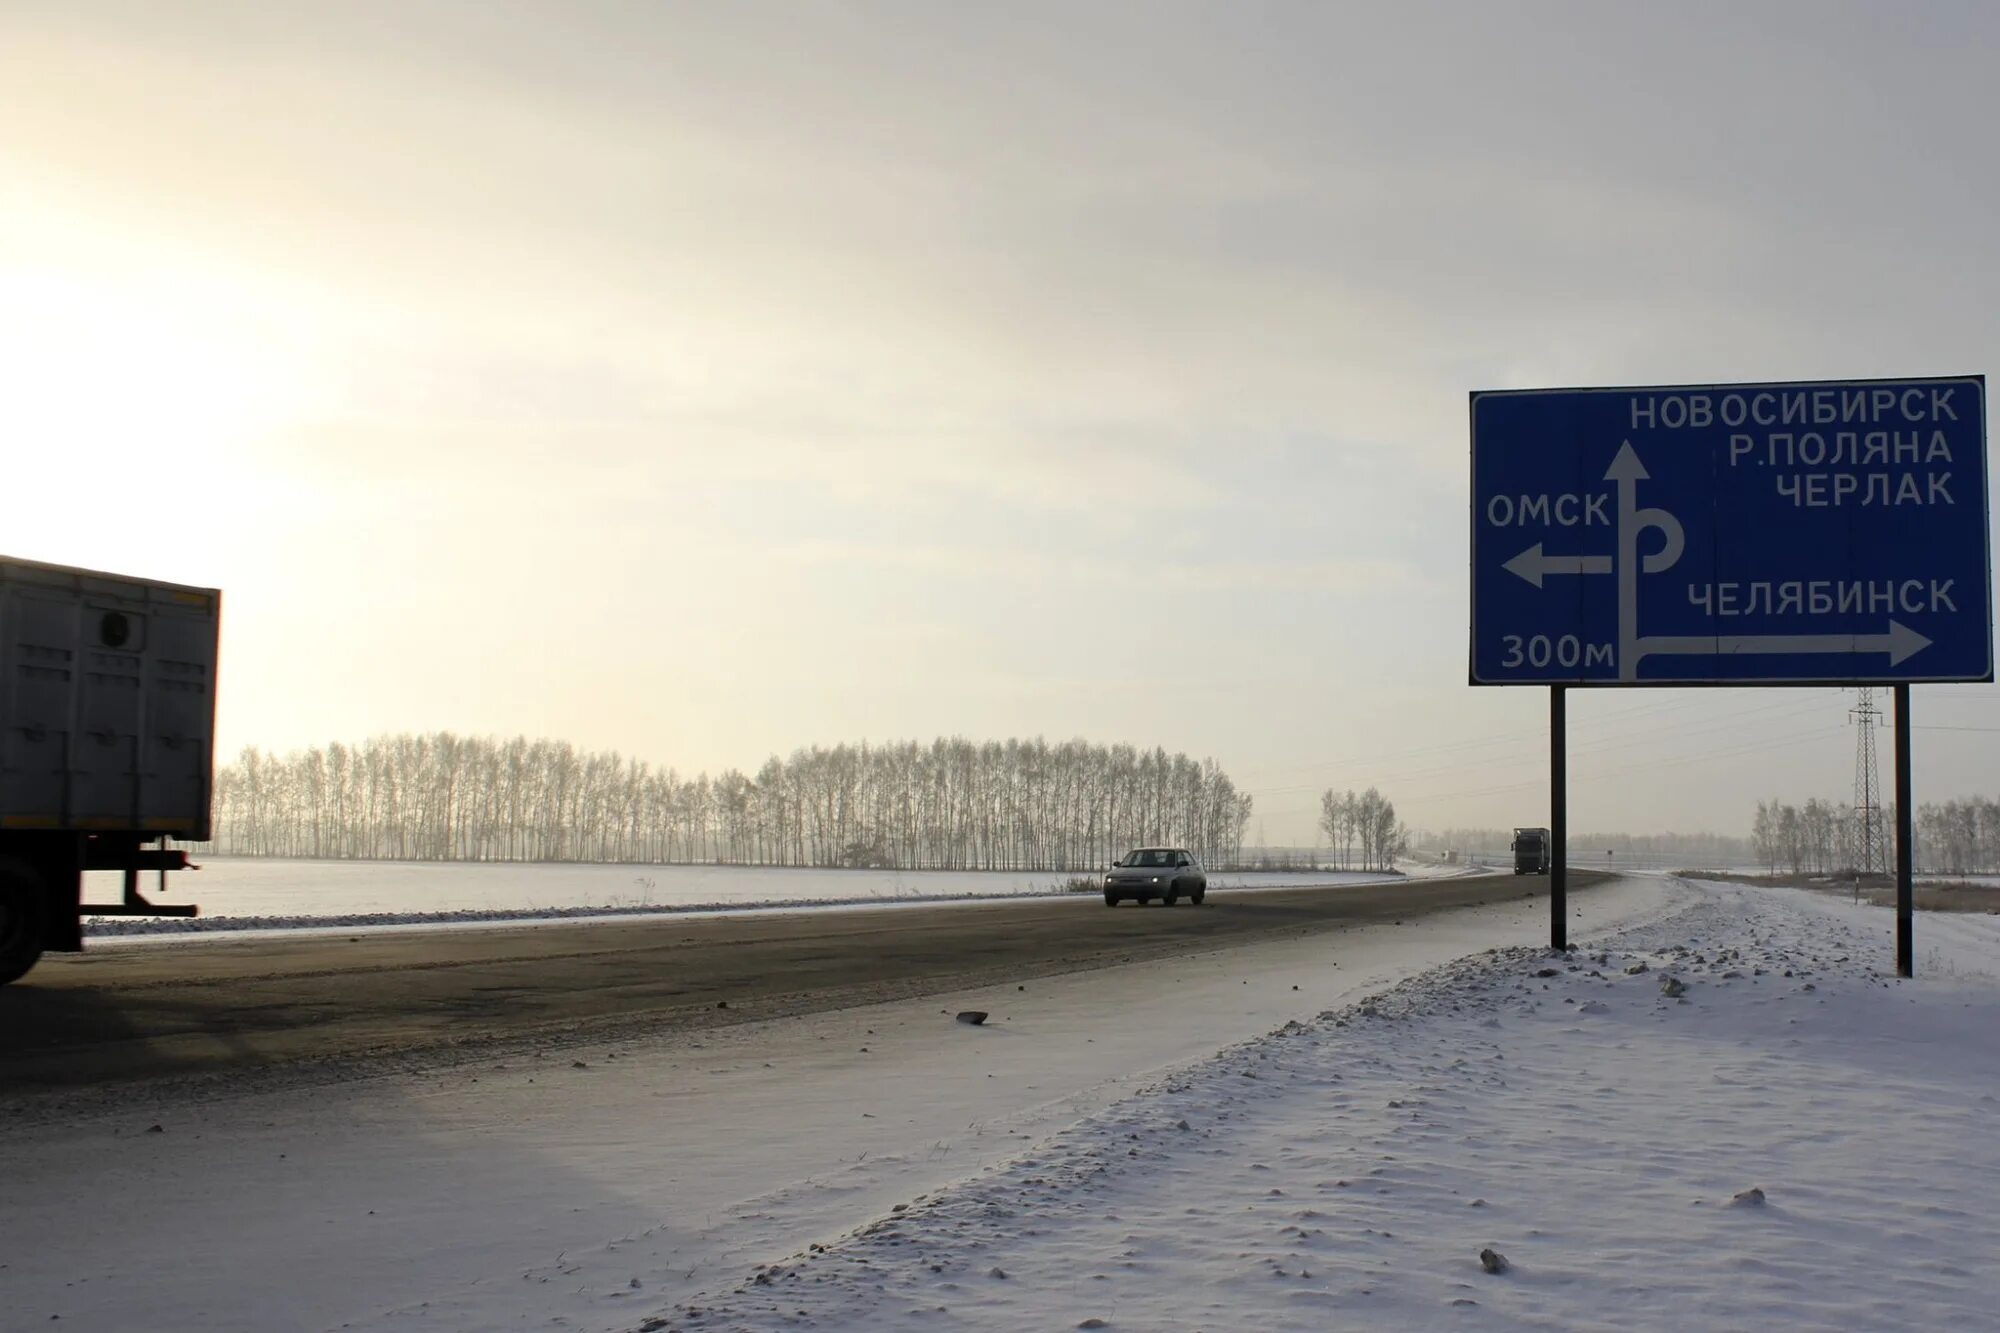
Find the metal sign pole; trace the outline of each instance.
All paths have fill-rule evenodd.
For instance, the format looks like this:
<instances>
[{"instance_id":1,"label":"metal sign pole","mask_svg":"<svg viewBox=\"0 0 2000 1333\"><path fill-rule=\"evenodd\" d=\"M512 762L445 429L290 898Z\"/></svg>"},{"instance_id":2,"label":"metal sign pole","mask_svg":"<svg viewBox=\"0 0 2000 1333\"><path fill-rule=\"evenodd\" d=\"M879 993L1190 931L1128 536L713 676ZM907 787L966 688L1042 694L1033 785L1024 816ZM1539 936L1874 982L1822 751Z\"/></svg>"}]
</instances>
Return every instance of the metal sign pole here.
<instances>
[{"instance_id":1,"label":"metal sign pole","mask_svg":"<svg viewBox=\"0 0 2000 1333\"><path fill-rule=\"evenodd\" d=\"M1913 977L1913 816L1911 792L1911 752L1910 685L1897 683L1893 689L1895 720L1895 776L1897 872L1896 912L1897 916L1897 969L1900 977Z\"/></svg>"},{"instance_id":2,"label":"metal sign pole","mask_svg":"<svg viewBox=\"0 0 2000 1333\"><path fill-rule=\"evenodd\" d=\"M1551 769L1550 888L1551 916L1551 949L1567 950L1566 866L1566 694L1564 685L1555 685L1551 687L1550 718Z\"/></svg>"}]
</instances>

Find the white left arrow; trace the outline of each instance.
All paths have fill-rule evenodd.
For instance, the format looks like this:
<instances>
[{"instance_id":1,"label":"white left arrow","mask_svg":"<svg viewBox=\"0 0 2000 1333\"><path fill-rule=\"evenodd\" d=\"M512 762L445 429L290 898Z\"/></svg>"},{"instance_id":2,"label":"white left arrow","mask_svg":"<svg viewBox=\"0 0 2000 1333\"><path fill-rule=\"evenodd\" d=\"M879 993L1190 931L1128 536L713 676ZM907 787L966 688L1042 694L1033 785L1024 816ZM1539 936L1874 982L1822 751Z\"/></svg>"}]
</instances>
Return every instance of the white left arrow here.
<instances>
[{"instance_id":1,"label":"white left arrow","mask_svg":"<svg viewBox=\"0 0 2000 1333\"><path fill-rule=\"evenodd\" d=\"M1512 559L1504 563L1503 568L1540 588L1546 575L1603 574L1612 572L1612 557L1608 555L1545 555L1541 543L1536 543Z\"/></svg>"}]
</instances>

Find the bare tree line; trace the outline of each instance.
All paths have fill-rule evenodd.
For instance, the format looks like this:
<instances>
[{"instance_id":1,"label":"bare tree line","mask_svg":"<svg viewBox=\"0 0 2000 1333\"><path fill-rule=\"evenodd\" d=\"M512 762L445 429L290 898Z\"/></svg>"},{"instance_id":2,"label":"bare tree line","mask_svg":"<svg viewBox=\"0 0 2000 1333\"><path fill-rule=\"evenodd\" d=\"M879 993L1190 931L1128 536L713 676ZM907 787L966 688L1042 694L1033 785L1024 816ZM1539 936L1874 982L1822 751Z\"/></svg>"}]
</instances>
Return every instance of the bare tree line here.
<instances>
[{"instance_id":1,"label":"bare tree line","mask_svg":"<svg viewBox=\"0 0 2000 1333\"><path fill-rule=\"evenodd\" d=\"M1758 802L1751 838L1758 857L1772 872L1782 868L1795 873L1828 873L1858 869L1860 823L1852 806L1814 798L1797 807L1778 801ZM1913 865L1924 873L1958 874L2000 871L2000 802L1979 796L1918 805L1913 815ZM1893 869L1896 814L1893 804L1879 810L1877 869Z\"/></svg>"},{"instance_id":2,"label":"bare tree line","mask_svg":"<svg viewBox=\"0 0 2000 1333\"><path fill-rule=\"evenodd\" d=\"M1933 873L1955 874L2000 871L2000 801L1978 797L1919 804L1914 815L1915 855L1918 867ZM1884 826L1893 830L1893 822Z\"/></svg>"},{"instance_id":3,"label":"bare tree line","mask_svg":"<svg viewBox=\"0 0 2000 1333\"><path fill-rule=\"evenodd\" d=\"M1826 873L1857 868L1858 862L1857 822L1852 807L1814 798L1797 807L1779 802L1758 802L1752 828L1752 844L1759 860L1772 872L1782 867L1794 873ZM1893 816L1884 811L1879 829L1885 832L1894 828ZM1877 851L1878 858L1886 859L1894 854Z\"/></svg>"},{"instance_id":4,"label":"bare tree line","mask_svg":"<svg viewBox=\"0 0 2000 1333\"><path fill-rule=\"evenodd\" d=\"M1129 746L1035 740L976 743L963 738L803 749L766 762L753 777L736 770L687 778L611 752L585 752L561 741L467 737L441 733L382 737L279 755L251 747L216 774L214 852L231 855L360 859L694 863L919 869L1065 870L1101 866L1132 846L1156 843L1189 847L1213 864L1237 859L1252 803L1212 761Z\"/></svg>"},{"instance_id":5,"label":"bare tree line","mask_svg":"<svg viewBox=\"0 0 2000 1333\"><path fill-rule=\"evenodd\" d=\"M1602 860L1608 851L1613 859L1646 859L1667 863L1678 858L1683 865L1711 867L1752 864L1757 855L1752 842L1741 837L1706 832L1642 834L1596 831L1569 832L1565 843L1572 861L1590 856ZM1437 831L1421 830L1411 835L1411 846L1419 850L1436 851L1453 850L1463 853L1505 857L1510 855L1512 829L1486 828L1448 828ZM1546 815L1536 814L1535 818L1546 819Z\"/></svg>"},{"instance_id":6,"label":"bare tree line","mask_svg":"<svg viewBox=\"0 0 2000 1333\"><path fill-rule=\"evenodd\" d=\"M1359 843L1359 868L1373 870L1391 868L1394 858L1404 852L1408 833L1398 821L1393 803L1383 797L1375 787L1358 794L1351 790L1341 793L1328 789L1322 792L1320 830L1338 855L1339 865L1346 867L1353 863L1353 855Z\"/></svg>"}]
</instances>

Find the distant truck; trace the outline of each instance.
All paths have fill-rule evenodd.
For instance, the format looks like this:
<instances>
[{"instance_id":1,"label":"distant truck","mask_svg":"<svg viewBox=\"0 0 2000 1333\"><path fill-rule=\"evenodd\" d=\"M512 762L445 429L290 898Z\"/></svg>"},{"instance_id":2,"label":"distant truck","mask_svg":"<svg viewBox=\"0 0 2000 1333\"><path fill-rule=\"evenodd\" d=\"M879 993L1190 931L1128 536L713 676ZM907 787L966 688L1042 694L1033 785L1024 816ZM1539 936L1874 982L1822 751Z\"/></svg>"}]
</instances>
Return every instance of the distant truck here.
<instances>
[{"instance_id":1,"label":"distant truck","mask_svg":"<svg viewBox=\"0 0 2000 1333\"><path fill-rule=\"evenodd\" d=\"M1515 828L1512 846L1515 874L1548 874L1551 868L1551 832L1545 828Z\"/></svg>"},{"instance_id":2,"label":"distant truck","mask_svg":"<svg viewBox=\"0 0 2000 1333\"><path fill-rule=\"evenodd\" d=\"M167 872L189 868L184 850L168 848L166 839L209 840L220 592L0 556L0 835L0 985L19 979L47 951L80 951L84 915L194 916L195 906L151 903L140 891L139 874L156 871L163 891ZM121 871L123 892L116 903L83 903L84 871Z\"/></svg>"}]
</instances>

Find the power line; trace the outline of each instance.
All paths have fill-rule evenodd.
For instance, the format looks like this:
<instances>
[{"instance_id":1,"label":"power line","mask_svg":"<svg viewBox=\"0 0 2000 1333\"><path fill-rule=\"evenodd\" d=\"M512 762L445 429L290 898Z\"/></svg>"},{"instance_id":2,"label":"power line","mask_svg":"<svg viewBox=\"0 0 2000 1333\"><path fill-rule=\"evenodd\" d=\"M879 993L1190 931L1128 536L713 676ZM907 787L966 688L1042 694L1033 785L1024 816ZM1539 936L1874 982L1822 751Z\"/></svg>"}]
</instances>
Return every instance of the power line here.
<instances>
[{"instance_id":1,"label":"power line","mask_svg":"<svg viewBox=\"0 0 2000 1333\"><path fill-rule=\"evenodd\" d=\"M1396 758L1411 758L1442 750L1475 747L1541 738L1546 734L1540 728L1452 746L1437 746L1357 758L1324 767L1321 781L1245 789L1253 796L1269 796L1317 790L1347 774L1365 774L1372 783L1406 783L1462 770L1460 765L1432 766L1399 770L1392 765ZM1574 757L1625 747L1652 736L1696 736L1734 728L1741 718L1768 713L1781 717L1805 713L1824 705L1822 697L1761 702L1694 722L1645 727L1620 734L1594 736L1569 751Z\"/></svg>"},{"instance_id":2,"label":"power line","mask_svg":"<svg viewBox=\"0 0 2000 1333\"><path fill-rule=\"evenodd\" d=\"M1322 763L1282 766L1266 770L1275 773L1298 772L1336 773L1395 760L1537 739L1546 734L1538 728L1505 732L1474 740L1458 741L1384 752L1329 764ZM1649 704L1615 713L1598 720L1614 724L1646 716L1652 716L1689 707L1685 700L1671 700ZM1270 793L1291 790L1305 790L1318 784L1302 783L1250 789L1253 793ZM1752 712L1782 706L1777 704L1757 704L1740 712Z\"/></svg>"},{"instance_id":3,"label":"power line","mask_svg":"<svg viewBox=\"0 0 2000 1333\"><path fill-rule=\"evenodd\" d=\"M1842 726L1823 726L1812 730L1751 742L1737 746L1695 754L1643 761L1616 767L1600 769L1583 776L1592 779L1608 778L1683 764L1714 761L1752 752L1787 748L1841 734ZM1510 792L1546 788L1546 779L1537 777L1516 782L1471 789L1403 795L1406 802L1451 800L1502 794ZM1266 815L1281 816L1311 813L1303 808L1264 810Z\"/></svg>"}]
</instances>

